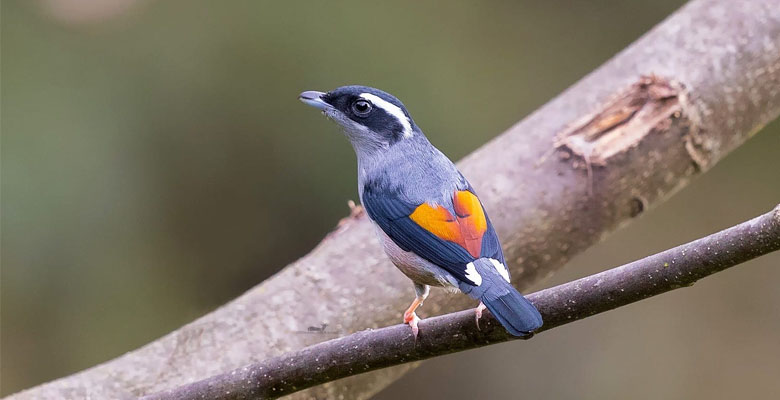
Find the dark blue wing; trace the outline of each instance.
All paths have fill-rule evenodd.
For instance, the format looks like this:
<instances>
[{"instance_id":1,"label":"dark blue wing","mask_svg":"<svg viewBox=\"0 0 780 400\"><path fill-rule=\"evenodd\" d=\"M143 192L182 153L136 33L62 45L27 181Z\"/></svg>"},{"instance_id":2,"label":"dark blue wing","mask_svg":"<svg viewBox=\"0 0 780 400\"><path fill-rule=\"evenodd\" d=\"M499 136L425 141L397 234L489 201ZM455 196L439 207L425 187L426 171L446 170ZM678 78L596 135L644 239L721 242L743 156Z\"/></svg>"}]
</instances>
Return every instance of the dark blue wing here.
<instances>
[{"instance_id":1,"label":"dark blue wing","mask_svg":"<svg viewBox=\"0 0 780 400\"><path fill-rule=\"evenodd\" d=\"M447 271L460 281L473 286L473 282L465 277L466 264L476 260L467 250L456 243L439 238L413 221L410 216L420 204L412 204L402 199L398 193L380 189L367 185L364 189L362 199L363 205L371 219L404 251L410 251ZM488 257L496 259L504 264L504 259L498 238L489 219L486 214L487 228L483 236L480 257ZM468 188L473 194L473 189Z\"/></svg>"}]
</instances>

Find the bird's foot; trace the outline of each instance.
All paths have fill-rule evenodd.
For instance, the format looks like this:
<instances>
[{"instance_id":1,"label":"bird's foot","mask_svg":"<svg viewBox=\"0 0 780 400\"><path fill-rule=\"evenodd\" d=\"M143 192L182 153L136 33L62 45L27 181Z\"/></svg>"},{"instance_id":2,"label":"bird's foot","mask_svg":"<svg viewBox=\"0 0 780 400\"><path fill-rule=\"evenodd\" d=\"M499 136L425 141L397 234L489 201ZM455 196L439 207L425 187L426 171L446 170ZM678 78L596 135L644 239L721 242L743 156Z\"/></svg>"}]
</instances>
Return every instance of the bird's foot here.
<instances>
[{"instance_id":1,"label":"bird's foot","mask_svg":"<svg viewBox=\"0 0 780 400\"><path fill-rule=\"evenodd\" d=\"M486 307L481 301L477 308L475 308L475 320L478 330L480 330L479 321L482 316L482 313Z\"/></svg>"},{"instance_id":2,"label":"bird's foot","mask_svg":"<svg viewBox=\"0 0 780 400\"><path fill-rule=\"evenodd\" d=\"M404 313L404 323L410 326L415 339L416 341L419 332L418 323L420 319L414 311L410 312L408 311Z\"/></svg>"}]
</instances>

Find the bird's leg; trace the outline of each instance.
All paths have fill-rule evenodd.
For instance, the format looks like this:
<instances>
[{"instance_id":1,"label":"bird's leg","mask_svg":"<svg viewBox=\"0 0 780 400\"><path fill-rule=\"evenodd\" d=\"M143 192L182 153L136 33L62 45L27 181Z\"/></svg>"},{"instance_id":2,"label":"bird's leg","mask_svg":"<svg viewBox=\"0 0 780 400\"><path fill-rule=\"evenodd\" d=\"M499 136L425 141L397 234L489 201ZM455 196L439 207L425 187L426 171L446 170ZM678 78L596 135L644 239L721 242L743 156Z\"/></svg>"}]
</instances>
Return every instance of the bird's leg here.
<instances>
[{"instance_id":1,"label":"bird's leg","mask_svg":"<svg viewBox=\"0 0 780 400\"><path fill-rule=\"evenodd\" d=\"M419 298L415 298L415 299L409 307L404 313L404 318L403 320L405 324L409 324L412 329L413 334L416 340L419 331L418 324L420 318L416 315L415 310L423 303Z\"/></svg>"},{"instance_id":2,"label":"bird's leg","mask_svg":"<svg viewBox=\"0 0 780 400\"><path fill-rule=\"evenodd\" d=\"M423 305L424 300L429 296L430 286L415 283L414 286L415 287L416 297L409 307L404 313L404 323L409 324L412 329L413 334L416 340L419 331L418 324L420 320L415 311L419 307Z\"/></svg>"},{"instance_id":3,"label":"bird's leg","mask_svg":"<svg viewBox=\"0 0 780 400\"><path fill-rule=\"evenodd\" d=\"M479 330L480 330L479 321L482 315L482 313L486 307L481 301L478 306L475 310L475 315L476 325L478 329Z\"/></svg>"}]
</instances>

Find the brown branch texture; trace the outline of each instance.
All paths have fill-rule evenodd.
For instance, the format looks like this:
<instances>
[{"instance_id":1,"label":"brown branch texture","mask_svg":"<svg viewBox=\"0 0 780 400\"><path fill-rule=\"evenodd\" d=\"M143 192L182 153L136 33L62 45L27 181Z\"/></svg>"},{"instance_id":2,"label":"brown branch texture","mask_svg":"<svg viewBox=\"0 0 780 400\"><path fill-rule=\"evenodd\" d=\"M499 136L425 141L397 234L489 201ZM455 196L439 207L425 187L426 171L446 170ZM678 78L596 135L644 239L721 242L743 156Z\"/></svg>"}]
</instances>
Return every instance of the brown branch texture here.
<instances>
[{"instance_id":1,"label":"brown branch texture","mask_svg":"<svg viewBox=\"0 0 780 400\"><path fill-rule=\"evenodd\" d=\"M492 317L485 317L477 328L473 309L427 319L420 323L421 332L416 341L405 324L374 330L367 330L312 346L201 381L147 397L143 400L196 400L261 399L274 398L330 381L386 367L516 339L505 331ZM780 248L780 204L775 209L759 217L706 237L610 270L529 295L544 317L544 325L537 333L675 289L693 285L697 280Z\"/></svg>"}]
</instances>

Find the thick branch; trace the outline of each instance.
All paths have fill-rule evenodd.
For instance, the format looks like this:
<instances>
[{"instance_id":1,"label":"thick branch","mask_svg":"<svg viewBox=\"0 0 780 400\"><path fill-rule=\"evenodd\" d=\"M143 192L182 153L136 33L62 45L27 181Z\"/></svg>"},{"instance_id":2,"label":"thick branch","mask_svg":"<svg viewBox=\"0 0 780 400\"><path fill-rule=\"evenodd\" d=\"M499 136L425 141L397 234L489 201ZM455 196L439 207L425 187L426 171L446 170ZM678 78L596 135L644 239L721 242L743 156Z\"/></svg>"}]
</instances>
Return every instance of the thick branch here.
<instances>
[{"instance_id":1,"label":"thick branch","mask_svg":"<svg viewBox=\"0 0 780 400\"><path fill-rule=\"evenodd\" d=\"M507 333L491 316L482 319L478 330L472 309L423 320L420 324L421 334L415 342L407 325L400 325L374 330L368 330L325 342L207 379L143 398L145 400L213 400L274 398L330 381L378 369L516 339ZM774 210L754 219L706 237L610 270L532 294L530 298L542 313L545 322L541 332L678 288L690 286L699 279L765 254L780 249L780 204Z\"/></svg>"},{"instance_id":2,"label":"thick branch","mask_svg":"<svg viewBox=\"0 0 780 400\"><path fill-rule=\"evenodd\" d=\"M459 167L479 192L501 239L516 286L523 288L556 270L572 257L686 185L696 174L705 171L780 113L780 9L774 0L694 0L590 75L460 163ZM234 301L151 344L109 362L80 373L12 396L19 399L128 398L168 389L315 344L322 336L296 333L326 322L333 331L348 333L397 323L412 294L410 282L387 261L376 241L373 229L364 217L347 222L310 253ZM375 393L411 368L410 364L357 376L336 385L321 385L305 396L320 398L363 398ZM467 307L467 296L442 296L434 292L421 312L434 315Z\"/></svg>"}]
</instances>

